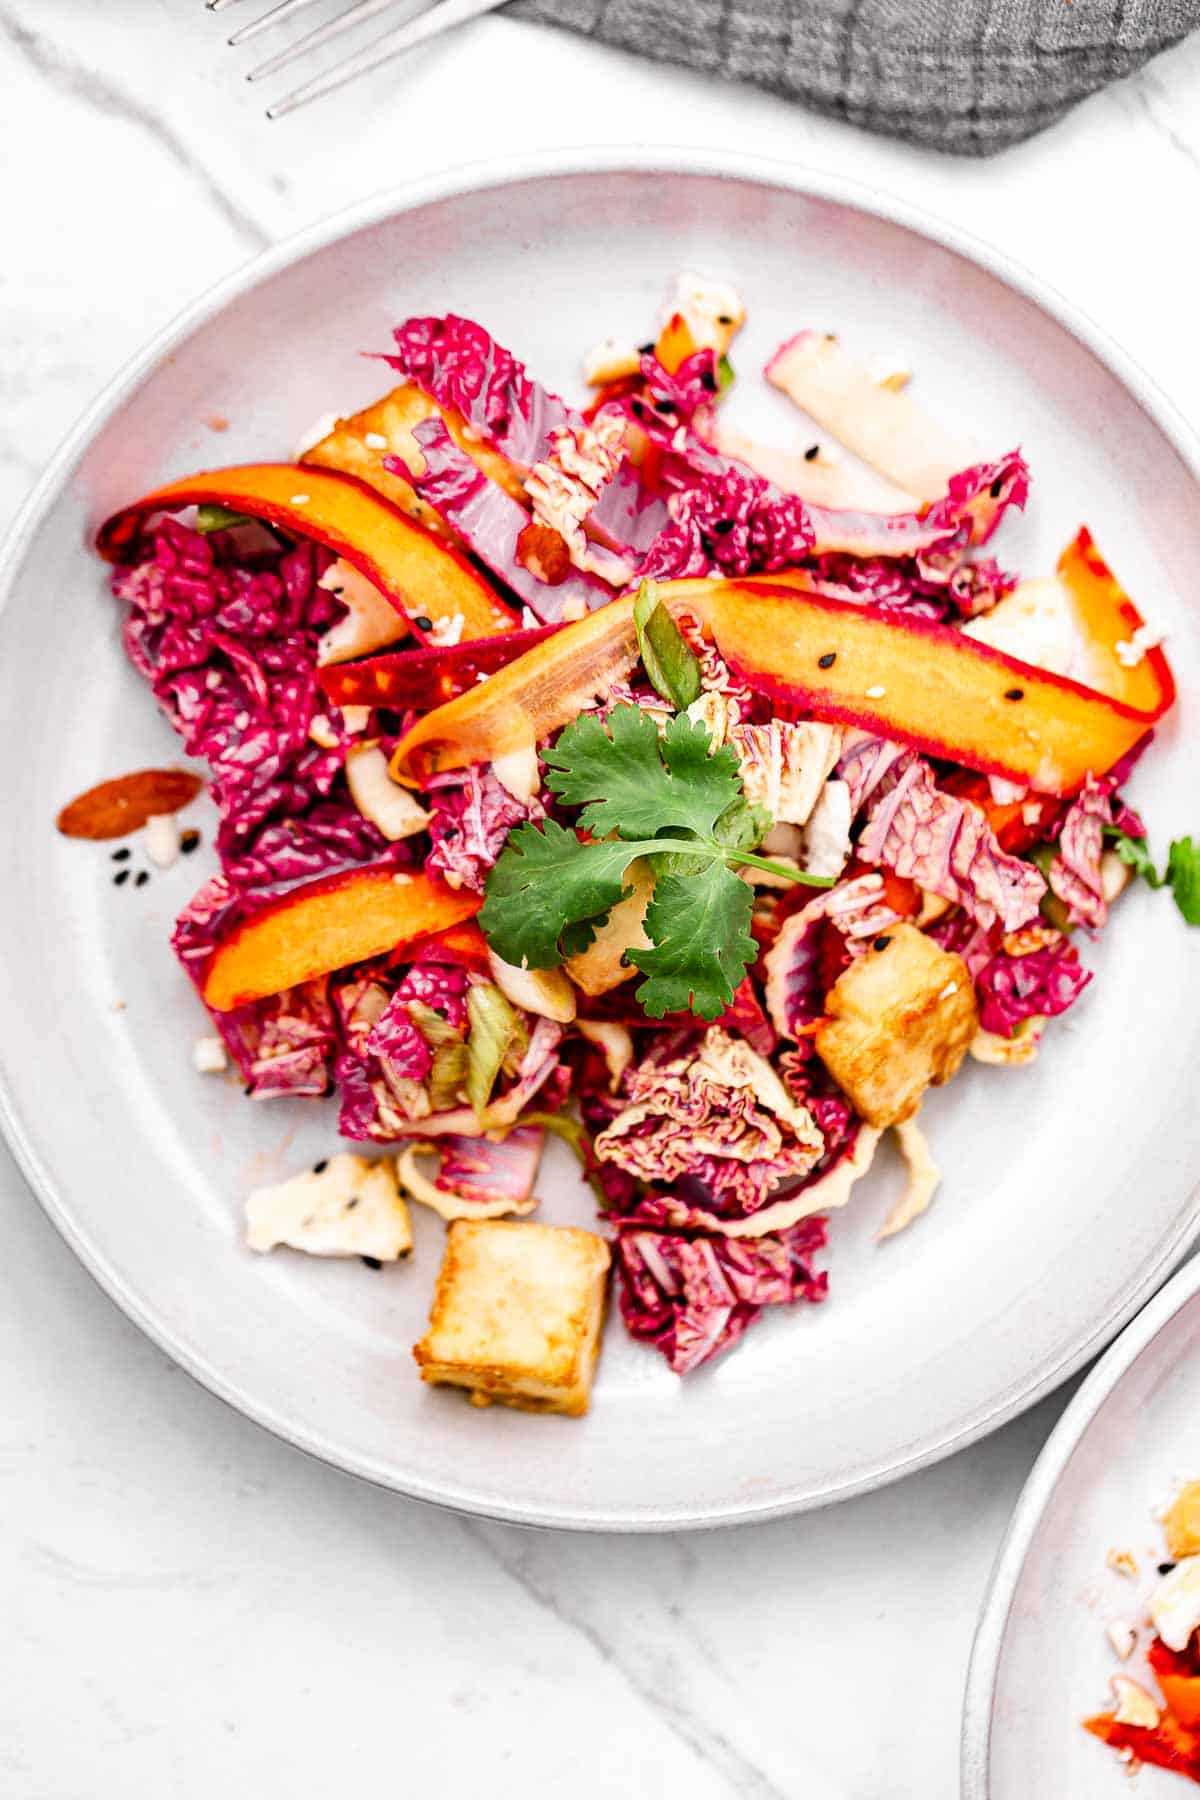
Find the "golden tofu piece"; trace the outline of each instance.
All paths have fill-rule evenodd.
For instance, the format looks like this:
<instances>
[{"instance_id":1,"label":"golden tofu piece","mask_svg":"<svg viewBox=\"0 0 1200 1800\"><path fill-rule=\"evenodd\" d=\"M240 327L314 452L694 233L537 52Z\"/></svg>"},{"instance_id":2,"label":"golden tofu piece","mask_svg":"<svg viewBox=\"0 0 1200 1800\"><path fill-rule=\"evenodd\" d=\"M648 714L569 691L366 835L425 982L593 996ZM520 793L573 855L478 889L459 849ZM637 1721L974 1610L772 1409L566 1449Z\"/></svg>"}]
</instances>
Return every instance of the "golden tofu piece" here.
<instances>
[{"instance_id":1,"label":"golden tofu piece","mask_svg":"<svg viewBox=\"0 0 1200 1800\"><path fill-rule=\"evenodd\" d=\"M588 1407L604 1312L610 1252L605 1240L583 1229L497 1221L460 1221L451 1224L427 1332L413 1350L424 1382L464 1386L477 1406L496 1402L524 1410L582 1415Z\"/></svg>"},{"instance_id":2,"label":"golden tofu piece","mask_svg":"<svg viewBox=\"0 0 1200 1800\"><path fill-rule=\"evenodd\" d=\"M830 1074L868 1124L882 1128L899 1123L915 1114L926 1086L942 1084L956 1072L977 1029L978 1021L973 985L965 963L909 923L890 926L844 971L826 997L826 1017L814 1035L815 1048Z\"/></svg>"},{"instance_id":3,"label":"golden tofu piece","mask_svg":"<svg viewBox=\"0 0 1200 1800\"><path fill-rule=\"evenodd\" d=\"M1187 1483L1175 1498L1165 1518L1166 1540L1170 1556L1177 1559L1200 1554L1200 1481Z\"/></svg>"}]
</instances>

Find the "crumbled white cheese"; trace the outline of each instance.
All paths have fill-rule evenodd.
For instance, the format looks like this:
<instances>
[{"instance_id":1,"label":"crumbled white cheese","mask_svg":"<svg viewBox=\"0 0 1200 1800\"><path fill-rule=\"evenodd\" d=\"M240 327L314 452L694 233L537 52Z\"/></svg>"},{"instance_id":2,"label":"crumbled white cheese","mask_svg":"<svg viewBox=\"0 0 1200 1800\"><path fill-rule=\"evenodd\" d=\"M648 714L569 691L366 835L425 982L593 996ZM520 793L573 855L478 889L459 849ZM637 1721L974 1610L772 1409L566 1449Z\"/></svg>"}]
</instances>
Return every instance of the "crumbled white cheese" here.
<instances>
[{"instance_id":1,"label":"crumbled white cheese","mask_svg":"<svg viewBox=\"0 0 1200 1800\"><path fill-rule=\"evenodd\" d=\"M1158 1634L1171 1650L1184 1652L1192 1635L1200 1626L1200 1555L1182 1558L1169 1573L1162 1577L1151 1595L1148 1605L1148 1612Z\"/></svg>"},{"instance_id":2,"label":"crumbled white cheese","mask_svg":"<svg viewBox=\"0 0 1200 1800\"><path fill-rule=\"evenodd\" d=\"M391 779L386 755L376 744L350 750L345 765L347 783L352 800L362 816L377 827L384 837L393 842L416 834L428 826L431 816L416 800L409 791Z\"/></svg>"},{"instance_id":3,"label":"crumbled white cheese","mask_svg":"<svg viewBox=\"0 0 1200 1800\"><path fill-rule=\"evenodd\" d=\"M1116 656L1125 668L1135 668L1144 658L1147 652L1158 647L1164 642L1165 632L1146 623L1136 628L1129 640L1118 641L1115 645Z\"/></svg>"},{"instance_id":4,"label":"crumbled white cheese","mask_svg":"<svg viewBox=\"0 0 1200 1800\"><path fill-rule=\"evenodd\" d=\"M584 358L583 367L585 381L592 386L600 386L636 375L640 369L640 356L637 347L631 342L609 336L593 347Z\"/></svg>"},{"instance_id":5,"label":"crumbled white cheese","mask_svg":"<svg viewBox=\"0 0 1200 1800\"><path fill-rule=\"evenodd\" d=\"M1116 1722L1153 1730L1158 1725L1160 1716L1158 1707L1146 1689L1130 1677L1122 1674L1111 1676L1110 1685L1117 1704L1113 1715Z\"/></svg>"},{"instance_id":6,"label":"crumbled white cheese","mask_svg":"<svg viewBox=\"0 0 1200 1800\"><path fill-rule=\"evenodd\" d=\"M319 443L336 430L341 421L338 414L331 412L327 412L316 419L309 428L300 435L294 447L292 461L301 462L305 455Z\"/></svg>"},{"instance_id":7,"label":"crumbled white cheese","mask_svg":"<svg viewBox=\"0 0 1200 1800\"><path fill-rule=\"evenodd\" d=\"M180 833L176 814L156 814L147 821L144 836L145 849L148 859L157 867L164 869L171 866L178 858L180 847Z\"/></svg>"},{"instance_id":8,"label":"crumbled white cheese","mask_svg":"<svg viewBox=\"0 0 1200 1800\"><path fill-rule=\"evenodd\" d=\"M1122 1661L1126 1661L1132 1654L1137 1642L1137 1629L1132 1623L1122 1620L1113 1620L1106 1628L1106 1635L1115 1655Z\"/></svg>"},{"instance_id":9,"label":"crumbled white cheese","mask_svg":"<svg viewBox=\"0 0 1200 1800\"><path fill-rule=\"evenodd\" d=\"M339 739L329 719L323 714L316 714L311 720L308 733L309 739L323 749L332 750L337 748Z\"/></svg>"},{"instance_id":10,"label":"crumbled white cheese","mask_svg":"<svg viewBox=\"0 0 1200 1800\"><path fill-rule=\"evenodd\" d=\"M370 1256L379 1261L393 1261L409 1252L412 1242L407 1206L398 1189L395 1165L390 1159L371 1161L350 1153L339 1153L318 1169L307 1171L280 1184L251 1192L246 1207L246 1240L250 1249L264 1252L283 1245L320 1256Z\"/></svg>"},{"instance_id":11,"label":"crumbled white cheese","mask_svg":"<svg viewBox=\"0 0 1200 1800\"><path fill-rule=\"evenodd\" d=\"M194 1042L192 1056L194 1069L202 1073L221 1073L228 1067L228 1060L224 1044L220 1036L200 1036Z\"/></svg>"}]
</instances>

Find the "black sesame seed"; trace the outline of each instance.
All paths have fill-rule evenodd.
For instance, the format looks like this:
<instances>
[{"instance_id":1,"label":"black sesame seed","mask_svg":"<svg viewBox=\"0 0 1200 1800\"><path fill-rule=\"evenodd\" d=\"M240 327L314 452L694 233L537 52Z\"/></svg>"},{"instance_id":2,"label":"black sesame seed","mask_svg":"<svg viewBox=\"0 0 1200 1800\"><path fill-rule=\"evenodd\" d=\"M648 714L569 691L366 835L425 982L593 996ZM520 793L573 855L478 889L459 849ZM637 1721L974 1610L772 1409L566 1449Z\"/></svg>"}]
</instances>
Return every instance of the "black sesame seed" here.
<instances>
[{"instance_id":1,"label":"black sesame seed","mask_svg":"<svg viewBox=\"0 0 1200 1800\"><path fill-rule=\"evenodd\" d=\"M1003 491L1004 482L1002 477L998 477L992 484L990 490L990 494L993 499L998 499Z\"/></svg>"},{"instance_id":2,"label":"black sesame seed","mask_svg":"<svg viewBox=\"0 0 1200 1800\"><path fill-rule=\"evenodd\" d=\"M819 443L813 443L804 453L804 460L811 463L817 459L820 453L820 447Z\"/></svg>"},{"instance_id":3,"label":"black sesame seed","mask_svg":"<svg viewBox=\"0 0 1200 1800\"><path fill-rule=\"evenodd\" d=\"M360 1258L364 1265L373 1270L377 1271L382 1269L382 1261L374 1256L364 1255Z\"/></svg>"},{"instance_id":4,"label":"black sesame seed","mask_svg":"<svg viewBox=\"0 0 1200 1800\"><path fill-rule=\"evenodd\" d=\"M132 851L127 847L123 847L111 853L111 860L118 862L123 862L129 860Z\"/></svg>"},{"instance_id":5,"label":"black sesame seed","mask_svg":"<svg viewBox=\"0 0 1200 1800\"><path fill-rule=\"evenodd\" d=\"M414 623L418 630L425 632L430 632L433 628L433 622L431 618L426 615L419 615L414 618Z\"/></svg>"},{"instance_id":6,"label":"black sesame seed","mask_svg":"<svg viewBox=\"0 0 1200 1800\"><path fill-rule=\"evenodd\" d=\"M649 342L638 347L638 352L639 356L646 356L655 354L656 346L654 342Z\"/></svg>"},{"instance_id":7,"label":"black sesame seed","mask_svg":"<svg viewBox=\"0 0 1200 1800\"><path fill-rule=\"evenodd\" d=\"M123 868L113 876L113 884L117 886L121 886L128 880L130 872L129 868Z\"/></svg>"},{"instance_id":8,"label":"black sesame seed","mask_svg":"<svg viewBox=\"0 0 1200 1800\"><path fill-rule=\"evenodd\" d=\"M139 888L143 887L149 882L150 876L147 870L141 870L136 874L134 886Z\"/></svg>"},{"instance_id":9,"label":"black sesame seed","mask_svg":"<svg viewBox=\"0 0 1200 1800\"><path fill-rule=\"evenodd\" d=\"M730 315L722 314L717 316L717 322L724 326L729 326L733 324L735 319Z\"/></svg>"},{"instance_id":10,"label":"black sesame seed","mask_svg":"<svg viewBox=\"0 0 1200 1800\"><path fill-rule=\"evenodd\" d=\"M818 659L818 666L823 669L827 669L833 666L836 660L836 652L833 651L822 654Z\"/></svg>"},{"instance_id":11,"label":"black sesame seed","mask_svg":"<svg viewBox=\"0 0 1200 1800\"><path fill-rule=\"evenodd\" d=\"M1166 1561L1157 1564L1157 1571L1160 1576L1165 1576L1171 1573L1177 1566L1174 1561Z\"/></svg>"},{"instance_id":12,"label":"black sesame seed","mask_svg":"<svg viewBox=\"0 0 1200 1800\"><path fill-rule=\"evenodd\" d=\"M313 1165L312 1172L318 1175L324 1172L328 1166L328 1159L321 1159Z\"/></svg>"},{"instance_id":13,"label":"black sesame seed","mask_svg":"<svg viewBox=\"0 0 1200 1800\"><path fill-rule=\"evenodd\" d=\"M887 948L891 941L890 935L881 935L874 940L873 947L875 951L881 951Z\"/></svg>"},{"instance_id":14,"label":"black sesame seed","mask_svg":"<svg viewBox=\"0 0 1200 1800\"><path fill-rule=\"evenodd\" d=\"M715 392L718 384L716 376L711 369L705 369L700 376L700 384L707 392Z\"/></svg>"},{"instance_id":15,"label":"black sesame seed","mask_svg":"<svg viewBox=\"0 0 1200 1800\"><path fill-rule=\"evenodd\" d=\"M1006 691L1004 697L1010 701L1020 701L1024 696L1024 690L1019 687L1013 687Z\"/></svg>"},{"instance_id":16,"label":"black sesame seed","mask_svg":"<svg viewBox=\"0 0 1200 1800\"><path fill-rule=\"evenodd\" d=\"M358 1205L361 1198L357 1195L353 1195L346 1203L345 1211L349 1211L355 1209Z\"/></svg>"},{"instance_id":17,"label":"black sesame seed","mask_svg":"<svg viewBox=\"0 0 1200 1800\"><path fill-rule=\"evenodd\" d=\"M201 842L201 835L199 830L192 828L183 832L180 837L180 852L186 855L194 852Z\"/></svg>"},{"instance_id":18,"label":"black sesame seed","mask_svg":"<svg viewBox=\"0 0 1200 1800\"><path fill-rule=\"evenodd\" d=\"M639 399L635 398L631 402L630 410L635 418L640 419L644 418L646 410L644 403Z\"/></svg>"},{"instance_id":19,"label":"black sesame seed","mask_svg":"<svg viewBox=\"0 0 1200 1800\"><path fill-rule=\"evenodd\" d=\"M724 519L714 523L712 529L715 534L723 536L731 532L734 528L734 520Z\"/></svg>"},{"instance_id":20,"label":"black sesame seed","mask_svg":"<svg viewBox=\"0 0 1200 1800\"><path fill-rule=\"evenodd\" d=\"M253 1093L253 1083L248 1082L243 1085L243 1093L245 1097L250 1097Z\"/></svg>"},{"instance_id":21,"label":"black sesame seed","mask_svg":"<svg viewBox=\"0 0 1200 1800\"><path fill-rule=\"evenodd\" d=\"M656 402L656 410L661 414L667 416L673 416L677 414L678 409L675 403L667 397L659 397Z\"/></svg>"}]
</instances>

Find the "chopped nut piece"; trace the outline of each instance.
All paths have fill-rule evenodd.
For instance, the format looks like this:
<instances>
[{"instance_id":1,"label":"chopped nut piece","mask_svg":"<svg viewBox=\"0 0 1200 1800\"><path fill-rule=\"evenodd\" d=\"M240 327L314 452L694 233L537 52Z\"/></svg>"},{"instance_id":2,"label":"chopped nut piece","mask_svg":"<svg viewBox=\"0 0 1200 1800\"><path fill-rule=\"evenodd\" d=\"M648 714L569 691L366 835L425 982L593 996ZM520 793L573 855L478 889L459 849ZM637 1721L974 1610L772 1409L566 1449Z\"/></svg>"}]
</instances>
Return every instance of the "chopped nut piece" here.
<instances>
[{"instance_id":1,"label":"chopped nut piece","mask_svg":"<svg viewBox=\"0 0 1200 1800\"><path fill-rule=\"evenodd\" d=\"M180 831L175 813L161 813L152 816L147 822L144 835L145 848L148 859L158 868L169 868L177 859L180 851Z\"/></svg>"},{"instance_id":2,"label":"chopped nut piece","mask_svg":"<svg viewBox=\"0 0 1200 1800\"><path fill-rule=\"evenodd\" d=\"M385 595L353 565L340 560L330 565L320 579L320 586L336 595L348 608L347 615L327 629L318 643L317 662L323 666L369 655L396 642L405 635L407 628L405 621Z\"/></svg>"},{"instance_id":3,"label":"chopped nut piece","mask_svg":"<svg viewBox=\"0 0 1200 1800\"><path fill-rule=\"evenodd\" d=\"M1186 1484L1175 1497L1166 1513L1164 1521L1167 1545L1171 1556L1177 1559L1200 1553L1200 1482L1193 1481Z\"/></svg>"},{"instance_id":4,"label":"chopped nut piece","mask_svg":"<svg viewBox=\"0 0 1200 1800\"><path fill-rule=\"evenodd\" d=\"M346 758L346 777L351 797L360 814L376 827L388 841L398 841L424 830L429 823L430 815L415 799L409 791L391 779L386 755L376 744L353 748Z\"/></svg>"},{"instance_id":5,"label":"chopped nut piece","mask_svg":"<svg viewBox=\"0 0 1200 1800\"><path fill-rule=\"evenodd\" d=\"M1147 1690L1131 1677L1121 1674L1111 1676L1110 1685L1117 1703L1114 1715L1115 1722L1152 1729L1158 1725L1160 1716L1158 1707Z\"/></svg>"},{"instance_id":6,"label":"chopped nut piece","mask_svg":"<svg viewBox=\"0 0 1200 1800\"><path fill-rule=\"evenodd\" d=\"M1113 1547L1108 1550L1105 1560L1107 1567L1119 1574L1128 1578L1135 1578L1138 1573L1138 1566L1135 1558L1127 1549Z\"/></svg>"},{"instance_id":7,"label":"chopped nut piece","mask_svg":"<svg viewBox=\"0 0 1200 1800\"><path fill-rule=\"evenodd\" d=\"M575 1228L493 1221L457 1221L450 1227L427 1332L413 1350L424 1382L465 1387L476 1404L499 1403L520 1409L582 1415L587 1409L598 1350L610 1256L608 1245L595 1234Z\"/></svg>"},{"instance_id":8,"label":"chopped nut piece","mask_svg":"<svg viewBox=\"0 0 1200 1800\"><path fill-rule=\"evenodd\" d=\"M1136 1646L1137 1638L1137 1631L1135 1626L1127 1621L1117 1620L1110 1623L1106 1629L1106 1634L1114 1652L1120 1660L1124 1661L1128 1659Z\"/></svg>"}]
</instances>

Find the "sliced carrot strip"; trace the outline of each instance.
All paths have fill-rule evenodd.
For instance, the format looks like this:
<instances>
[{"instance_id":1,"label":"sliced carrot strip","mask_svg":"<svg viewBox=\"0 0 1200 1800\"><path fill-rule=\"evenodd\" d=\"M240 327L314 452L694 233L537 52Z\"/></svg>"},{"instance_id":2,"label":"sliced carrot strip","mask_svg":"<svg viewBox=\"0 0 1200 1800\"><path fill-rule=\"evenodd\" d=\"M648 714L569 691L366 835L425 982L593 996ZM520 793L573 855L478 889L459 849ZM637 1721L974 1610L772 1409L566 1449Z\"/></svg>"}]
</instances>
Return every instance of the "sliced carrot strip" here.
<instances>
[{"instance_id":1,"label":"sliced carrot strip","mask_svg":"<svg viewBox=\"0 0 1200 1800\"><path fill-rule=\"evenodd\" d=\"M665 603L695 616L737 676L774 699L805 708L812 716L900 738L925 752L1055 794L1073 793L1091 773L1102 774L1133 746L1169 704L1169 695L1145 712L1005 655L946 626L886 614L805 592L802 577L794 588L775 580L690 581L662 585ZM592 697L626 675L637 660L631 601L627 596L564 628L479 686L424 717L396 748L392 768L398 779L417 781L434 770L464 766L534 742L568 722Z\"/></svg>"},{"instance_id":2,"label":"sliced carrot strip","mask_svg":"<svg viewBox=\"0 0 1200 1800\"><path fill-rule=\"evenodd\" d=\"M195 504L220 504L324 545L358 569L424 634L414 621L427 618L434 629L461 618L461 636L471 639L514 628L518 620L466 558L355 480L323 470L289 464L259 464L204 472L164 485L121 509L102 526L97 541L102 556L116 562L136 537L146 516Z\"/></svg>"},{"instance_id":3,"label":"sliced carrot strip","mask_svg":"<svg viewBox=\"0 0 1200 1800\"><path fill-rule=\"evenodd\" d=\"M225 1012L374 956L382 955L472 918L482 902L478 894L453 889L434 875L408 875L389 866L376 865L327 876L294 888L273 899L231 930L215 949L204 975L200 992L212 1010Z\"/></svg>"}]
</instances>

